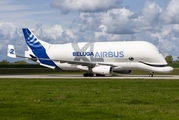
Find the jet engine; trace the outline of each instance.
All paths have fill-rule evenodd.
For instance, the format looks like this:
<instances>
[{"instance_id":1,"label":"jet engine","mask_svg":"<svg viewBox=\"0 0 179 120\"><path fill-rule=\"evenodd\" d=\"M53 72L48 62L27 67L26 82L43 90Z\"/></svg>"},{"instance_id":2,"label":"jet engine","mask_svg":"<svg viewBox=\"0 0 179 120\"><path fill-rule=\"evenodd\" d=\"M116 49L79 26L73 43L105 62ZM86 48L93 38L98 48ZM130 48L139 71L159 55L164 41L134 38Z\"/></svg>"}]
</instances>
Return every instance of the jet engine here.
<instances>
[{"instance_id":1,"label":"jet engine","mask_svg":"<svg viewBox=\"0 0 179 120\"><path fill-rule=\"evenodd\" d=\"M96 66L98 67L94 67L92 70L93 73L101 74L105 75L108 74L112 74L113 72L113 67L109 66Z\"/></svg>"}]
</instances>

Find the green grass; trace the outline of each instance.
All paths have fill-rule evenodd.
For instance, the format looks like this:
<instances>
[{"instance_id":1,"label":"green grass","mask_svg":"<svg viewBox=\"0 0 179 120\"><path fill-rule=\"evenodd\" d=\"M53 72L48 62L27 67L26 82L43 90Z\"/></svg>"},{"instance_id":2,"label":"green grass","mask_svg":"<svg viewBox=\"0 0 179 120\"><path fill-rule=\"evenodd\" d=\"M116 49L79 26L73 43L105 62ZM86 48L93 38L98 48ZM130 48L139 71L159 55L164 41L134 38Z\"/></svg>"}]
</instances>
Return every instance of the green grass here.
<instances>
[{"instance_id":1,"label":"green grass","mask_svg":"<svg viewBox=\"0 0 179 120\"><path fill-rule=\"evenodd\" d=\"M179 63L174 63L172 64L168 64L172 67L175 68L179 68Z\"/></svg>"},{"instance_id":2,"label":"green grass","mask_svg":"<svg viewBox=\"0 0 179 120\"><path fill-rule=\"evenodd\" d=\"M73 119L86 120L98 119L103 120L116 120L120 119L125 120L179 120L178 112L179 114L179 80L151 80L137 79L133 80L129 79L122 80L122 79L58 79L0 79L0 119L3 120L15 119L18 120L30 120L34 119L42 120L46 119L47 120L69 120Z\"/></svg>"}]
</instances>

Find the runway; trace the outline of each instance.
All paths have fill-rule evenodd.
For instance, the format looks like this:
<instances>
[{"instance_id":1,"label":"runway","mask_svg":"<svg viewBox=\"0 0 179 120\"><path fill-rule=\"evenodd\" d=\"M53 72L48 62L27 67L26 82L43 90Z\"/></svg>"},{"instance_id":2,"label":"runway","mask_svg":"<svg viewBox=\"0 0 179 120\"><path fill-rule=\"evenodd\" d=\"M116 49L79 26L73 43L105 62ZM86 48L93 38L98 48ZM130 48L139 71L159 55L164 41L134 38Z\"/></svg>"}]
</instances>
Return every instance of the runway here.
<instances>
[{"instance_id":1,"label":"runway","mask_svg":"<svg viewBox=\"0 0 179 120\"><path fill-rule=\"evenodd\" d=\"M30 78L28 79L33 78L41 78L43 79L48 78L52 79L50 78L55 79L60 78L79 79L179 79L179 75L154 75L154 77L150 77L147 75L116 75L101 77L84 77L81 75L0 75L0 78Z\"/></svg>"}]
</instances>

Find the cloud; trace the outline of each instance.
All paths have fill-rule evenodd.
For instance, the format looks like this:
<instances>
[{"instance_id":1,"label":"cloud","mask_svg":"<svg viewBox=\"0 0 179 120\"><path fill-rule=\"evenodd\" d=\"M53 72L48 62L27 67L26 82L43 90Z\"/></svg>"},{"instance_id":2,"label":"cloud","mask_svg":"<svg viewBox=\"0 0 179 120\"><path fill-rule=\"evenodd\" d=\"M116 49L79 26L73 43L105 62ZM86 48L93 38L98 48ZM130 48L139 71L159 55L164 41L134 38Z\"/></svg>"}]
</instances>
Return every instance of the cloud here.
<instances>
[{"instance_id":1,"label":"cloud","mask_svg":"<svg viewBox=\"0 0 179 120\"><path fill-rule=\"evenodd\" d=\"M35 31L34 31L36 35L38 38L43 40L52 44L53 43L58 44L56 43L61 43L74 42L76 38L71 31L67 30L64 30L61 25L54 25L49 29L44 29L42 28L42 24L37 24L36 27Z\"/></svg>"},{"instance_id":2,"label":"cloud","mask_svg":"<svg viewBox=\"0 0 179 120\"><path fill-rule=\"evenodd\" d=\"M14 25L13 23L9 22L0 22L0 52L1 56L0 60L6 59L10 59L11 58L7 57L7 47L10 43L10 45L15 45L15 48L20 48L15 51L20 54L25 54L21 51L25 51L27 48L25 47L25 43L21 33L20 29L17 29Z\"/></svg>"},{"instance_id":3,"label":"cloud","mask_svg":"<svg viewBox=\"0 0 179 120\"><path fill-rule=\"evenodd\" d=\"M7 1L0 1L0 12L10 12L8 11L12 12L16 11L29 9L29 7L25 5L22 5L18 3L13 2L15 1L9 0L5 0Z\"/></svg>"},{"instance_id":4,"label":"cloud","mask_svg":"<svg viewBox=\"0 0 179 120\"><path fill-rule=\"evenodd\" d=\"M106 11L112 8L116 8L121 6L120 5L122 2L122 0L53 0L52 4L51 2L51 7L55 8L59 8L63 14L67 14L67 13L75 11L88 12L99 12Z\"/></svg>"},{"instance_id":5,"label":"cloud","mask_svg":"<svg viewBox=\"0 0 179 120\"><path fill-rule=\"evenodd\" d=\"M143 10L139 13L133 12L128 9L124 8L119 8L111 9L106 12L92 13L80 13L80 25L81 23L80 31L84 31L83 32L90 30L88 31L97 31L101 30L98 28L102 25L106 26L107 30L106 31L107 33L116 34L131 34L140 32L145 31L156 31L160 30L159 20L159 16L162 11L162 9L154 2L149 2L147 1Z\"/></svg>"},{"instance_id":6,"label":"cloud","mask_svg":"<svg viewBox=\"0 0 179 120\"><path fill-rule=\"evenodd\" d=\"M179 9L178 4L179 6L179 0L171 0L164 11L161 13L160 18L161 22L163 22L165 24L179 24Z\"/></svg>"},{"instance_id":7,"label":"cloud","mask_svg":"<svg viewBox=\"0 0 179 120\"><path fill-rule=\"evenodd\" d=\"M21 28L17 28L12 22L0 22L0 52L1 56L0 61L1 61L4 59L10 59L12 62L12 59L8 57L7 56L7 47L10 43L10 45L14 45L17 54L20 55L24 56L24 51L28 50L27 49L27 48L23 33ZM72 32L68 30L64 30L61 25L55 25L48 29L44 29L42 28L42 24L37 24L35 29L31 29L39 39L41 39L44 41L51 43L51 44L64 43L74 42L76 40L76 36L74 36Z\"/></svg>"},{"instance_id":8,"label":"cloud","mask_svg":"<svg viewBox=\"0 0 179 120\"><path fill-rule=\"evenodd\" d=\"M128 9L124 7L120 7L122 0L108 0L104 1L100 0L95 1L93 0L88 1L86 0L53 0L51 7L55 8L59 8L63 14L67 14L69 12L80 11L79 18L78 20L77 16L73 22L72 21L73 26L69 29L64 28L62 23L62 25L56 24L52 26L44 29L42 24L37 24L33 31L37 37L43 40L52 44L62 43L77 42L114 41L148 41L152 43L158 47L165 55L170 54L174 56L178 56L179 50L178 45L179 47L179 27L178 23L179 19L179 9L177 5L179 4L177 0L172 0L167 4L165 8L161 8L156 2L152 2L146 1L143 9L139 12L135 12ZM17 52L23 55L25 50L27 50L26 44L23 36L21 28L16 27L15 25L14 17L19 19L25 16L48 14L52 10L47 11L43 11L37 12L33 11L20 11L14 7L15 12L9 13L10 9L5 12L1 12L2 21L14 21L12 22L0 22L0 53L3 57L1 58L6 58L7 46L9 44L14 44ZM7 5L11 5L12 1L4 2L0 1L0 6ZM30 19L24 21L29 24L31 23L34 24L34 18Z\"/></svg>"}]
</instances>

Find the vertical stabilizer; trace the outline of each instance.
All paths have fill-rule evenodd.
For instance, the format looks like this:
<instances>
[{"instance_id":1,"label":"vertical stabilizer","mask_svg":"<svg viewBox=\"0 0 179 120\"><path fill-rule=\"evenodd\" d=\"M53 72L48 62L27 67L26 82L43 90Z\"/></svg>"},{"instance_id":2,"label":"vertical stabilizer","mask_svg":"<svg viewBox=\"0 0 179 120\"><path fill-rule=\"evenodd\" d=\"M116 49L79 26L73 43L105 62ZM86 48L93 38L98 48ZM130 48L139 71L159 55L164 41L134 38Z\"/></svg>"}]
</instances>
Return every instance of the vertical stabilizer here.
<instances>
[{"instance_id":1,"label":"vertical stabilizer","mask_svg":"<svg viewBox=\"0 0 179 120\"><path fill-rule=\"evenodd\" d=\"M27 44L31 49L32 50L41 49L45 49L39 41L39 39L35 36L36 35L32 33L30 29L26 28L23 28L22 30L24 34L25 39Z\"/></svg>"},{"instance_id":2,"label":"vertical stabilizer","mask_svg":"<svg viewBox=\"0 0 179 120\"><path fill-rule=\"evenodd\" d=\"M7 56L8 56L12 58L16 58L15 50L13 45L8 45L8 49L7 53L8 51Z\"/></svg>"},{"instance_id":3,"label":"vertical stabilizer","mask_svg":"<svg viewBox=\"0 0 179 120\"><path fill-rule=\"evenodd\" d=\"M24 34L25 39L28 46L31 50L33 54L34 54L37 59L39 58L40 58L50 59L46 51L47 48L49 48L50 44L43 41L39 40L31 30L27 28L23 28L22 30ZM52 61L45 60L41 60L39 59L40 63L40 64L44 64L50 66L56 66L56 64ZM30 56L32 57L31 54Z\"/></svg>"}]
</instances>

